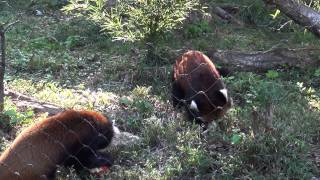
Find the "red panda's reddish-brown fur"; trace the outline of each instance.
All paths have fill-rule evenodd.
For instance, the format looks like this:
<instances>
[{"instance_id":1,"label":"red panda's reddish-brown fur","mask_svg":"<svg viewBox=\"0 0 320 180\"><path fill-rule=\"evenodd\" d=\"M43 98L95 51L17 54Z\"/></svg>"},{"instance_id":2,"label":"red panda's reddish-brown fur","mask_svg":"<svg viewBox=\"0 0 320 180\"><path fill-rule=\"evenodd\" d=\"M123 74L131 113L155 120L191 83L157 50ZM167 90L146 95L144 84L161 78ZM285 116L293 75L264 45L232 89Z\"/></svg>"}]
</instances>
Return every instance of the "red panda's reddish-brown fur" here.
<instances>
[{"instance_id":1,"label":"red panda's reddish-brown fur","mask_svg":"<svg viewBox=\"0 0 320 180\"><path fill-rule=\"evenodd\" d=\"M231 107L232 100L229 96L225 85L222 80L218 71L212 61L204 54L198 51L188 51L176 60L173 68L172 85L172 99L174 107L178 107L185 106L190 118L195 118L196 122L202 124L206 125L214 120L219 118L224 115L227 110Z\"/></svg>"},{"instance_id":2,"label":"red panda's reddish-brown fur","mask_svg":"<svg viewBox=\"0 0 320 180\"><path fill-rule=\"evenodd\" d=\"M13 142L12 145L3 152L0 157L0 179L10 180L21 179L25 180L54 179L57 165L68 166L73 166L78 169L87 168L89 169L106 165L110 166L112 161L108 155L97 152L97 150L107 147L111 141L114 134L113 125L106 117L99 113L91 111L82 111L68 110L38 122L22 131Z\"/></svg>"}]
</instances>

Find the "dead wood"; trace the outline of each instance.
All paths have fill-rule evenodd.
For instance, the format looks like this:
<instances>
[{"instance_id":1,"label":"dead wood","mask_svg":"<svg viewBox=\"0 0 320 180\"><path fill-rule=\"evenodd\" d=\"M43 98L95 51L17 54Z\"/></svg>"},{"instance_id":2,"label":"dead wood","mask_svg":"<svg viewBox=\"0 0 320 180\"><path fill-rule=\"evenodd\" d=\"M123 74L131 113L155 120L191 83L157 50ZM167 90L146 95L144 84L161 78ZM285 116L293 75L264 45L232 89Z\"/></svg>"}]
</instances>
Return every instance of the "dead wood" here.
<instances>
[{"instance_id":1,"label":"dead wood","mask_svg":"<svg viewBox=\"0 0 320 180\"><path fill-rule=\"evenodd\" d=\"M222 4L218 6L227 12L234 15L235 14L239 13L240 9L240 7L238 6L227 4Z\"/></svg>"},{"instance_id":2,"label":"dead wood","mask_svg":"<svg viewBox=\"0 0 320 180\"><path fill-rule=\"evenodd\" d=\"M239 20L237 19L232 15L228 12L226 11L222 8L218 6L214 6L212 9L212 12L218 16L222 19L223 19L227 21L238 25L243 26L243 23Z\"/></svg>"},{"instance_id":3,"label":"dead wood","mask_svg":"<svg viewBox=\"0 0 320 180\"><path fill-rule=\"evenodd\" d=\"M266 51L249 52L245 52L226 50L216 50L212 49L207 51L207 54L213 61L221 64L225 67L231 70L244 71L264 72L271 69L282 68L292 68L290 67L306 68L311 66L318 65L320 62L316 57L318 57L320 53L320 49L305 48L299 49L277 48L273 48Z\"/></svg>"},{"instance_id":4,"label":"dead wood","mask_svg":"<svg viewBox=\"0 0 320 180\"><path fill-rule=\"evenodd\" d=\"M41 102L36 99L32 97L27 96L15 91L6 89L5 94L6 96L10 96L11 97L13 102L15 103L18 108L29 108L33 109L34 112L47 112L49 116L50 115L53 115L63 111L64 109L53 104L44 102Z\"/></svg>"},{"instance_id":5,"label":"dead wood","mask_svg":"<svg viewBox=\"0 0 320 180\"><path fill-rule=\"evenodd\" d=\"M318 37L320 37L320 13L309 7L301 3L300 3L296 0L264 0L265 4L276 6L283 13L293 20L297 23L303 26Z\"/></svg>"}]
</instances>

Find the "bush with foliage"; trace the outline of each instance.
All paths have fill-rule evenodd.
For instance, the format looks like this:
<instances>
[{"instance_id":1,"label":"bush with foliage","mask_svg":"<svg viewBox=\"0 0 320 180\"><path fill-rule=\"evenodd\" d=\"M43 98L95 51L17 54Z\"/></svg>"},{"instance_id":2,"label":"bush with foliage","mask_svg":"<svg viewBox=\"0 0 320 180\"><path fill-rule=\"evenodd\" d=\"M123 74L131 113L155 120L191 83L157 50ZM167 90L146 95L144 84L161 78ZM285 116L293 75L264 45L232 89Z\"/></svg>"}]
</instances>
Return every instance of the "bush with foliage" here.
<instances>
[{"instance_id":1,"label":"bush with foliage","mask_svg":"<svg viewBox=\"0 0 320 180\"><path fill-rule=\"evenodd\" d=\"M95 22L101 26L103 31L104 32L112 36L113 40L128 41L141 41L149 45L147 59L152 59L152 55L154 51L154 47L165 33L178 27L188 15L193 10L199 5L199 0L140 0L136 1L128 0L118 0L114 6L107 6L107 1L103 0L71 0L69 4L63 8L64 10L84 17Z\"/></svg>"},{"instance_id":2,"label":"bush with foliage","mask_svg":"<svg viewBox=\"0 0 320 180\"><path fill-rule=\"evenodd\" d=\"M92 20L101 25L104 31L111 35L116 40L132 41L141 40L145 40L149 41L159 35L175 28L187 17L188 13L192 10L199 4L197 0L138 0L140 1L122 0L118 1L113 7L106 7L106 0L88 0L84 1L80 0L71 0L69 5L65 6L64 10L68 12L72 12L78 15L83 15L90 20Z\"/></svg>"}]
</instances>

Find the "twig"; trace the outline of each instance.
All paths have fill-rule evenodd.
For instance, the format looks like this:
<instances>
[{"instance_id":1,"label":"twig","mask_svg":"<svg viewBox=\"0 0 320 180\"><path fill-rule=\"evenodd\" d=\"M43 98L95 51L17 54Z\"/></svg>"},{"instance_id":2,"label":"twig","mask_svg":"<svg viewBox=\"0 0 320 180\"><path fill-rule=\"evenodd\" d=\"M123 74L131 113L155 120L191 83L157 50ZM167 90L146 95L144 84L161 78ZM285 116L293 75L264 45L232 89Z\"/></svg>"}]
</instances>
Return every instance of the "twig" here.
<instances>
[{"instance_id":1,"label":"twig","mask_svg":"<svg viewBox=\"0 0 320 180\"><path fill-rule=\"evenodd\" d=\"M4 27L3 30L3 32L5 32L11 27L15 24L21 21L17 20L16 21L9 23L8 22L4 24L6 25L2 26Z\"/></svg>"},{"instance_id":2,"label":"twig","mask_svg":"<svg viewBox=\"0 0 320 180\"><path fill-rule=\"evenodd\" d=\"M6 1L0 1L2 3L4 3L11 8L13 7Z\"/></svg>"},{"instance_id":3,"label":"twig","mask_svg":"<svg viewBox=\"0 0 320 180\"><path fill-rule=\"evenodd\" d=\"M277 29L275 30L279 31L283 28L290 23L294 22L291 20L290 20L288 21L283 24Z\"/></svg>"}]
</instances>

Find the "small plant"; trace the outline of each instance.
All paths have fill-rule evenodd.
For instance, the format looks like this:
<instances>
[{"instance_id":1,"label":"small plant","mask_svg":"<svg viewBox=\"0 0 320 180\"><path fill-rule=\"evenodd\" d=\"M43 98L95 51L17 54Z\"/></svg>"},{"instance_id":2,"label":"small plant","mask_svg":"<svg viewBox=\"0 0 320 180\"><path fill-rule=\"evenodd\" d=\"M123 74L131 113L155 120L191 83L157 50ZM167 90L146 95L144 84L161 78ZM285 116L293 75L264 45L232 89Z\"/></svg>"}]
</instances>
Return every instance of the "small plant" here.
<instances>
[{"instance_id":1,"label":"small plant","mask_svg":"<svg viewBox=\"0 0 320 180\"><path fill-rule=\"evenodd\" d=\"M275 9L277 10L272 14L270 14L274 20L276 18L280 15L280 10L279 9Z\"/></svg>"},{"instance_id":2,"label":"small plant","mask_svg":"<svg viewBox=\"0 0 320 180\"><path fill-rule=\"evenodd\" d=\"M320 77L320 68L319 68L315 70L314 75L314 76L319 77Z\"/></svg>"},{"instance_id":3,"label":"small plant","mask_svg":"<svg viewBox=\"0 0 320 180\"><path fill-rule=\"evenodd\" d=\"M187 25L186 29L184 31L185 36L188 38L192 38L201 37L202 35L206 33L210 33L212 31L210 27L208 22L206 21L200 21L200 22L193 24L191 24Z\"/></svg>"},{"instance_id":4,"label":"small plant","mask_svg":"<svg viewBox=\"0 0 320 180\"><path fill-rule=\"evenodd\" d=\"M29 42L29 46L27 48L28 51L31 51L35 49L40 50L38 49L45 50L57 50L61 48L60 44L54 39L46 37L40 37L33 39Z\"/></svg>"},{"instance_id":5,"label":"small plant","mask_svg":"<svg viewBox=\"0 0 320 180\"><path fill-rule=\"evenodd\" d=\"M144 137L144 142L150 146L153 147L158 146L161 142L162 141L161 136L162 138L165 134L165 129L162 124L161 119L159 119L155 117L151 117L143 120L142 125L147 128L143 132L142 133Z\"/></svg>"},{"instance_id":6,"label":"small plant","mask_svg":"<svg viewBox=\"0 0 320 180\"><path fill-rule=\"evenodd\" d=\"M132 106L137 109L137 111L141 113L144 116L142 117L146 117L150 116L153 111L153 106L148 100L142 99L136 98L138 99L134 99Z\"/></svg>"},{"instance_id":7,"label":"small plant","mask_svg":"<svg viewBox=\"0 0 320 180\"><path fill-rule=\"evenodd\" d=\"M81 37L77 35L75 36L69 36L64 43L67 48L70 49L75 48L75 47L83 45L81 42L82 42L82 37Z\"/></svg>"},{"instance_id":8,"label":"small plant","mask_svg":"<svg viewBox=\"0 0 320 180\"><path fill-rule=\"evenodd\" d=\"M151 90L151 86L148 87L138 86L132 90L132 94L134 97L141 98L148 98L149 96L149 94Z\"/></svg>"},{"instance_id":9,"label":"small plant","mask_svg":"<svg viewBox=\"0 0 320 180\"><path fill-rule=\"evenodd\" d=\"M125 126L127 126L129 131L135 131L135 132L139 131L140 127L142 126L142 122L143 120L139 118L131 117L129 117L124 120Z\"/></svg>"},{"instance_id":10,"label":"small plant","mask_svg":"<svg viewBox=\"0 0 320 180\"><path fill-rule=\"evenodd\" d=\"M132 103L132 107L137 109L138 111L139 112L143 114L143 117L149 117L153 111L153 106L150 101L149 96L151 95L149 95L151 88L152 87L143 87L137 86L136 88L132 90L133 99Z\"/></svg>"},{"instance_id":11,"label":"small plant","mask_svg":"<svg viewBox=\"0 0 320 180\"><path fill-rule=\"evenodd\" d=\"M277 78L279 75L279 73L278 72L273 70L269 70L266 74L267 77L271 79Z\"/></svg>"},{"instance_id":12,"label":"small plant","mask_svg":"<svg viewBox=\"0 0 320 180\"><path fill-rule=\"evenodd\" d=\"M5 98L5 104L3 114L9 118L9 124L3 124L7 120L2 119L0 122L1 122L1 126L8 126L12 127L16 125L30 124L32 121L32 117L34 116L34 112L32 110L28 110L24 112L20 112L17 108L9 98Z\"/></svg>"},{"instance_id":13,"label":"small plant","mask_svg":"<svg viewBox=\"0 0 320 180\"><path fill-rule=\"evenodd\" d=\"M125 96L120 98L119 101L120 106L126 111L131 114L125 119L121 119L122 123L130 129L130 131L134 130L138 131L142 130L140 129L144 122L154 114L154 110L155 108L152 101L150 93L151 87L148 87L138 86L132 90L130 96Z\"/></svg>"},{"instance_id":14,"label":"small plant","mask_svg":"<svg viewBox=\"0 0 320 180\"><path fill-rule=\"evenodd\" d=\"M237 133L234 133L231 137L230 139L232 144L239 144L242 140L243 136L242 138L241 134Z\"/></svg>"}]
</instances>

